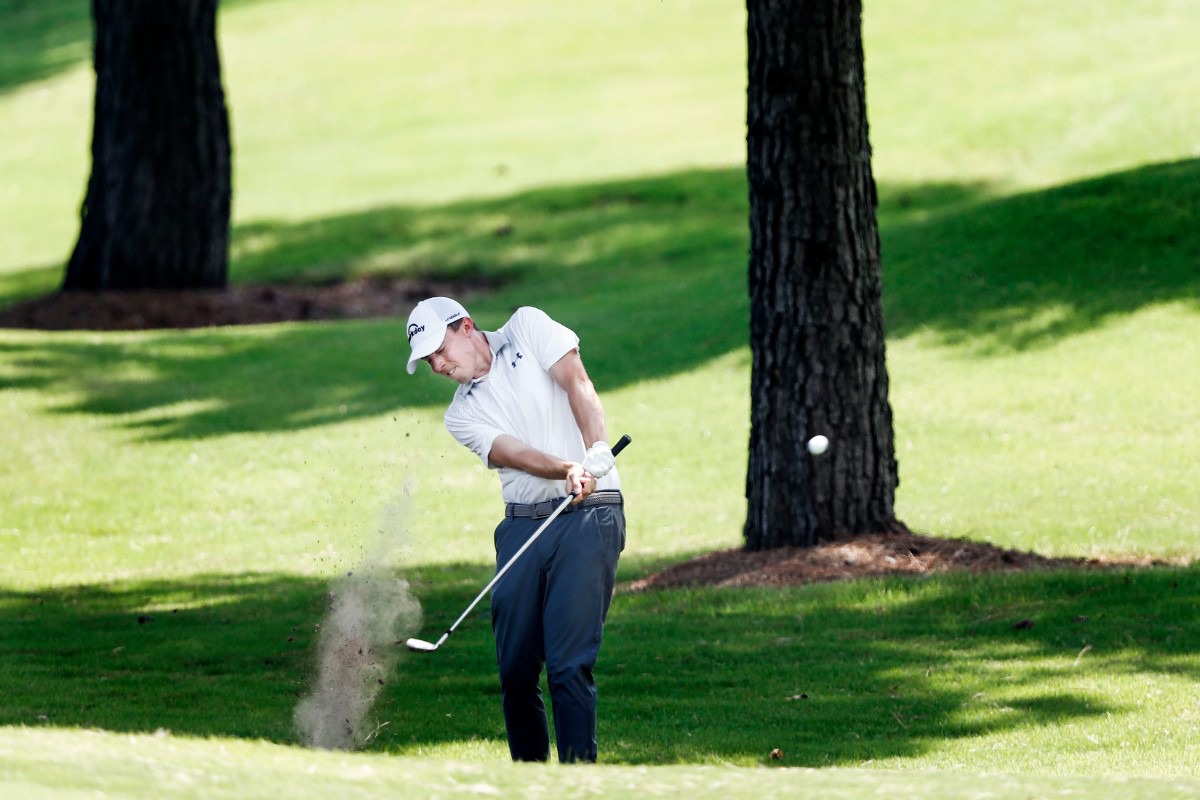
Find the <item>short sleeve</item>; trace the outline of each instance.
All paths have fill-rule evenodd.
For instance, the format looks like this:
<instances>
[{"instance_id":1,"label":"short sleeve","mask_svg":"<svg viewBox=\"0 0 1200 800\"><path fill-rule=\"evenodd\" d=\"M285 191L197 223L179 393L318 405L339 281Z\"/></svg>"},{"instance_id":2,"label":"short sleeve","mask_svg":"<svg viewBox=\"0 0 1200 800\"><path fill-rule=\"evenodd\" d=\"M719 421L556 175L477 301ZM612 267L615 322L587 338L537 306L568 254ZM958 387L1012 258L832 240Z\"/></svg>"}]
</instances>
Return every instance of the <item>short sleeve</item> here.
<instances>
[{"instance_id":1,"label":"short sleeve","mask_svg":"<svg viewBox=\"0 0 1200 800\"><path fill-rule=\"evenodd\" d=\"M557 322L544 312L534 307L522 307L516 311L505 326L505 332L510 339L519 343L520 347L531 353L543 370L547 371L565 355L579 347L579 338L571 329Z\"/></svg>"}]
</instances>

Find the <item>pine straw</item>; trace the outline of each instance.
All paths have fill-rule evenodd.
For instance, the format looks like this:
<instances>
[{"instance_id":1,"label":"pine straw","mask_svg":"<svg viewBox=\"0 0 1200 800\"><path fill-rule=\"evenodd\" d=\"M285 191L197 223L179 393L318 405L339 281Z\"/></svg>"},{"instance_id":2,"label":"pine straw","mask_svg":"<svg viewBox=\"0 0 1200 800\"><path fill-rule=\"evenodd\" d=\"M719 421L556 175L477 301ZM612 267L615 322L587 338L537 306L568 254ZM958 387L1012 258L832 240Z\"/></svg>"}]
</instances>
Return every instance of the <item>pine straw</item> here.
<instances>
[{"instance_id":1,"label":"pine straw","mask_svg":"<svg viewBox=\"0 0 1200 800\"><path fill-rule=\"evenodd\" d=\"M754 552L737 549L716 551L672 566L648 577L622 584L621 590L627 592L695 586L743 587L748 586L776 587L889 575L922 575L961 571L978 573L1019 571L1035 569L1076 568L1090 569L1120 567L1166 565L1170 562L1147 558L1119 557L1093 558L1053 558L964 539L934 537L902 531L897 533L863 535L847 540L823 543L811 548L790 547Z\"/></svg>"}]
</instances>

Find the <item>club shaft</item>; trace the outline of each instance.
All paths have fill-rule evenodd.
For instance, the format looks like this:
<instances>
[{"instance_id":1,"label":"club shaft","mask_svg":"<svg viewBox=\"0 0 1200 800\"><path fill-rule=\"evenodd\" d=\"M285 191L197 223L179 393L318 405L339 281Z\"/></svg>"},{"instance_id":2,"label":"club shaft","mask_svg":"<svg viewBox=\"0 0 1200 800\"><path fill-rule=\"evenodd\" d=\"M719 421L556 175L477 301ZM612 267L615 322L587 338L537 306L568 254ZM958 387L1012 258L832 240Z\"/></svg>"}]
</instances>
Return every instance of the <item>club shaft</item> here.
<instances>
[{"instance_id":1,"label":"club shaft","mask_svg":"<svg viewBox=\"0 0 1200 800\"><path fill-rule=\"evenodd\" d=\"M527 540L515 554L503 565L452 625L447 629L433 646L433 650L440 647L517 560L537 539L550 524L558 517L575 498L577 494L573 493L567 496L551 514ZM623 435L612 449L613 457L617 455L632 441L628 435Z\"/></svg>"},{"instance_id":2,"label":"club shaft","mask_svg":"<svg viewBox=\"0 0 1200 800\"><path fill-rule=\"evenodd\" d=\"M537 539L542 533L562 512L571 502L575 497L575 493L567 496L551 514L527 540L521 547L501 568L481 591L460 616L447 630L443 637L444 638L450 635L484 597L506 573L509 569L518 559Z\"/></svg>"}]
</instances>

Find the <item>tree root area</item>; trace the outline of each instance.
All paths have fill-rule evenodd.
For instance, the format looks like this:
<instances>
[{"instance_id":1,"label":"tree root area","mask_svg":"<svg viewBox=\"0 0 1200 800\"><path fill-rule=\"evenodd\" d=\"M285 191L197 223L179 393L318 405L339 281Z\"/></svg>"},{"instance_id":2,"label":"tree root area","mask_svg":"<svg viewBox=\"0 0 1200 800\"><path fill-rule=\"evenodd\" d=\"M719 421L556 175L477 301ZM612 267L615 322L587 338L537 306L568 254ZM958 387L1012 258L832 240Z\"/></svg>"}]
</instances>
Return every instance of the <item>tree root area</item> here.
<instances>
[{"instance_id":1,"label":"tree root area","mask_svg":"<svg viewBox=\"0 0 1200 800\"><path fill-rule=\"evenodd\" d=\"M734 549L716 551L671 566L650 576L622 584L622 591L638 591L696 586L784 586L894 575L924 575L957 571L978 573L1063 568L1097 568L1162 565L1169 563L1147 558L1053 558L964 539L933 537L905 531L863 535L845 540L823 543L811 548L788 547L756 552Z\"/></svg>"}]
</instances>

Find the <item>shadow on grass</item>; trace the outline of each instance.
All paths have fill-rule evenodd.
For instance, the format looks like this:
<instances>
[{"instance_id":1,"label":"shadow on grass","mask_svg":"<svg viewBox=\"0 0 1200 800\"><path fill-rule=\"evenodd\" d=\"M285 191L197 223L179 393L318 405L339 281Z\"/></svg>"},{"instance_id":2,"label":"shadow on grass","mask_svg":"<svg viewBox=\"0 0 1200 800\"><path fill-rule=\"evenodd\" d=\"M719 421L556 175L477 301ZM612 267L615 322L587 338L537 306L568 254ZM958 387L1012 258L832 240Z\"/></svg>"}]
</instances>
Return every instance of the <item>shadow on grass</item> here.
<instances>
[{"instance_id":1,"label":"shadow on grass","mask_svg":"<svg viewBox=\"0 0 1200 800\"><path fill-rule=\"evenodd\" d=\"M499 326L517 305L536 304L581 332L591 375L602 391L658 375L686 371L745 344L747 301L741 287L745 197L737 173L687 173L665 179L529 193L506 201L464 203L421 211L390 209L329 219L303 226L258 224L238 234L241 279L253 282L297 278L313 282L375 271L421 276L483 276L508 280L509 286L486 296L464 298L485 327ZM237 431L292 430L414 406L443 406L450 387L423 369L413 378L402 371L407 349L402 319L361 322L305 324L102 336L47 334L0 341L0 388L39 389L64 396L56 411L126 417L119 422L151 439L207 437Z\"/></svg>"},{"instance_id":2,"label":"shadow on grass","mask_svg":"<svg viewBox=\"0 0 1200 800\"><path fill-rule=\"evenodd\" d=\"M82 63L91 61L93 31L90 0L0 0L0 95L15 90L29 83L53 77ZM262 0L221 0L221 11Z\"/></svg>"},{"instance_id":3,"label":"shadow on grass","mask_svg":"<svg viewBox=\"0 0 1200 800\"><path fill-rule=\"evenodd\" d=\"M1188 621L1200 573L1164 570L1131 572L1031 572L1026 574L877 580L779 590L687 590L631 596L619 604L606 634L604 676L607 731L620 741L618 760L667 762L747 756L765 760L772 748L782 749L790 766L853 766L869 760L922 755L944 742L1135 711L1136 699L1062 688L1062 677L1087 675L1103 686L1109 676L1130 672L1200 675ZM1088 666L1082 670L1074 661L1090 645ZM626 715L640 721L639 734L629 729Z\"/></svg>"},{"instance_id":4,"label":"shadow on grass","mask_svg":"<svg viewBox=\"0 0 1200 800\"><path fill-rule=\"evenodd\" d=\"M1181 674L1195 678L1200 635L1191 621L1200 573L1194 570L1029 573L1017 575L857 582L782 590L694 590L617 596L611 613L600 667L602 748L606 762L655 764L766 757L773 747L785 750L788 765L850 765L873 759L922 755L948 740L1134 712L1134 706L1094 690L1047 685L1055 676L1075 675L1071 687L1102 686L1116 673ZM169 730L179 735L246 737L293 743L292 712L309 685L315 661L316 627L324 615L326 586L317 581L277 575L249 575L0 593L0 724L96 727L116 731ZM373 712L380 733L369 748L399 753L470 740L504 741L486 601L441 651L421 656L405 653ZM423 636L453 620L489 573L483 566L424 567L409 573L426 612ZM1072 661L1090 645L1083 667ZM1028 618L1034 625L1015 629L1012 623Z\"/></svg>"},{"instance_id":5,"label":"shadow on grass","mask_svg":"<svg viewBox=\"0 0 1200 800\"><path fill-rule=\"evenodd\" d=\"M290 431L374 415L399 407L428 405L445 401L445 389L428 373L404 382L403 332L396 324L359 323L275 326L251 329L207 329L185 333L174 332L138 337L77 338L39 337L36 341L0 342L0 360L7 364L9 375L0 375L0 388L45 390L53 413L123 417L113 422L147 440L194 439L248 431Z\"/></svg>"},{"instance_id":6,"label":"shadow on grass","mask_svg":"<svg viewBox=\"0 0 1200 800\"><path fill-rule=\"evenodd\" d=\"M89 0L0 0L0 94L18 89L25 84L48 78L91 59L92 53L92 26Z\"/></svg>"},{"instance_id":7,"label":"shadow on grass","mask_svg":"<svg viewBox=\"0 0 1200 800\"><path fill-rule=\"evenodd\" d=\"M1200 310L1200 229L1193 223L1200 211L1200 159L1150 166L1046 190L914 213L911 202L893 221L881 211L884 244L885 310L890 335L899 337L926 330L947 344L968 346L978 353L1041 347L1103 325L1107 321L1159 303L1182 302Z\"/></svg>"},{"instance_id":8,"label":"shadow on grass","mask_svg":"<svg viewBox=\"0 0 1200 800\"><path fill-rule=\"evenodd\" d=\"M496 327L518 304L538 305L581 333L589 370L602 391L694 369L717 357L748 345L746 196L742 170L719 170L528 192L513 197L427 208L391 207L297 224L259 222L234 232L235 269L239 281L324 281L372 272L438 278L484 277L505 284L494 292L464 298L484 327ZM1177 301L1195 305L1200 294L1200 230L1193 223L1200 206L1200 160L1149 167L1068 186L1001 199L988 199L986 187L966 185L882 186L880 216L885 262L885 311L892 338L924 333L978 352L1043 346L1153 304ZM118 415L148 438L205 437L231 432L290 430L412 406L443 405L447 388L423 371L412 379L401 370L405 347L401 320L386 320L87 337L47 335L0 341L0 387L43 389L71 397L57 406L61 412Z\"/></svg>"}]
</instances>

